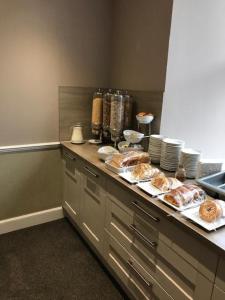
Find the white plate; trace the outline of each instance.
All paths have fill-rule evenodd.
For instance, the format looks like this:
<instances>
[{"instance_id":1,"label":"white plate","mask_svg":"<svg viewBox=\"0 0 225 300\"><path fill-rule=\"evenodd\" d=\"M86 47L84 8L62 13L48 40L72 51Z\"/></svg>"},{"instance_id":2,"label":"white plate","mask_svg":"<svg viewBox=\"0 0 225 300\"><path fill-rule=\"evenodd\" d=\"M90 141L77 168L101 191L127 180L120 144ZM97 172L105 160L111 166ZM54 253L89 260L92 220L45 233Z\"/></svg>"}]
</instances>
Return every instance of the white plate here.
<instances>
[{"instance_id":1,"label":"white plate","mask_svg":"<svg viewBox=\"0 0 225 300\"><path fill-rule=\"evenodd\" d=\"M87 141L91 144L102 144L102 141L97 139L91 139Z\"/></svg>"},{"instance_id":2,"label":"white plate","mask_svg":"<svg viewBox=\"0 0 225 300\"><path fill-rule=\"evenodd\" d=\"M220 227L225 225L225 216L222 217L216 221L215 221L211 223L206 222L200 218L199 213L199 207L195 207L181 213L182 215L198 224L199 225L209 231L215 230L216 229ZM220 201L224 211L225 211L225 205L224 201Z\"/></svg>"},{"instance_id":3,"label":"white plate","mask_svg":"<svg viewBox=\"0 0 225 300\"><path fill-rule=\"evenodd\" d=\"M163 193L163 192L154 186L152 185L150 181L146 182L142 182L137 184L138 187L147 193L152 196L157 196Z\"/></svg>"},{"instance_id":4,"label":"white plate","mask_svg":"<svg viewBox=\"0 0 225 300\"><path fill-rule=\"evenodd\" d=\"M106 168L115 173L118 174L129 171L133 171L131 170L135 167L133 166L119 168L117 168L109 164L110 163L106 161L105 163L106 167Z\"/></svg>"},{"instance_id":5,"label":"white plate","mask_svg":"<svg viewBox=\"0 0 225 300\"><path fill-rule=\"evenodd\" d=\"M84 140L83 141L75 142L76 141L71 141L72 144L83 144L87 141Z\"/></svg>"},{"instance_id":6,"label":"white plate","mask_svg":"<svg viewBox=\"0 0 225 300\"><path fill-rule=\"evenodd\" d=\"M150 180L150 178L148 179L142 180L138 180L133 177L132 172L125 172L121 173L118 175L127 181L132 184L140 182L145 182Z\"/></svg>"},{"instance_id":7,"label":"white plate","mask_svg":"<svg viewBox=\"0 0 225 300\"><path fill-rule=\"evenodd\" d=\"M166 195L162 195L158 196L158 199L163 202L167 204L169 206L180 212L191 208L199 206L204 200L194 202L184 206L178 207L165 200L164 197Z\"/></svg>"}]
</instances>

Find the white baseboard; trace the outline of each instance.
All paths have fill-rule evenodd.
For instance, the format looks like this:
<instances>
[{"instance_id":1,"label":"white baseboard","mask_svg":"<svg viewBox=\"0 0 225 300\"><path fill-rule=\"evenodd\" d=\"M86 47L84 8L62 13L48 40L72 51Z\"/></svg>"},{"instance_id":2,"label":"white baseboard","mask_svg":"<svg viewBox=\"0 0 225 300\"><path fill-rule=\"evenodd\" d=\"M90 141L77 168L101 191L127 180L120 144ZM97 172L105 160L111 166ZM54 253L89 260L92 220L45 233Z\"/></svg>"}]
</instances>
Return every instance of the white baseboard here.
<instances>
[{"instance_id":1,"label":"white baseboard","mask_svg":"<svg viewBox=\"0 0 225 300\"><path fill-rule=\"evenodd\" d=\"M64 216L62 207L58 207L46 210L28 214L0 221L0 234L8 233L9 232L14 231L25 228L44 223L52 221L63 218Z\"/></svg>"}]
</instances>

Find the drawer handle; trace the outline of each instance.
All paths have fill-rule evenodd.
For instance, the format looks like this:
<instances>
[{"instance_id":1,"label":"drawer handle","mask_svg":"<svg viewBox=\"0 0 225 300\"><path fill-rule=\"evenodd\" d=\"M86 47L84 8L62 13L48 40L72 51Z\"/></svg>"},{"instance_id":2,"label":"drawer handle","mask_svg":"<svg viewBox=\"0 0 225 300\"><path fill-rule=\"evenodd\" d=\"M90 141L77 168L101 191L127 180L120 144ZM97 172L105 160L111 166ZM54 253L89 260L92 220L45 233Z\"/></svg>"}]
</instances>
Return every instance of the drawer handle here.
<instances>
[{"instance_id":1,"label":"drawer handle","mask_svg":"<svg viewBox=\"0 0 225 300\"><path fill-rule=\"evenodd\" d=\"M144 210L141 206L139 206L137 202L133 201L132 204L140 211L153 220L153 221L158 222L161 220L157 217L153 216L149 213Z\"/></svg>"},{"instance_id":2,"label":"drawer handle","mask_svg":"<svg viewBox=\"0 0 225 300\"><path fill-rule=\"evenodd\" d=\"M98 176L100 175L96 174L87 167L86 166L83 168L93 176L96 178L100 177Z\"/></svg>"},{"instance_id":3,"label":"drawer handle","mask_svg":"<svg viewBox=\"0 0 225 300\"><path fill-rule=\"evenodd\" d=\"M152 285L149 281L146 280L134 266L132 261L130 260L127 261L127 262L129 266L134 272L134 274L135 272L137 276L138 275L145 284L149 287L153 286Z\"/></svg>"},{"instance_id":4,"label":"drawer handle","mask_svg":"<svg viewBox=\"0 0 225 300\"><path fill-rule=\"evenodd\" d=\"M76 158L69 154L70 153L64 152L64 155L71 160L76 160Z\"/></svg>"},{"instance_id":5,"label":"drawer handle","mask_svg":"<svg viewBox=\"0 0 225 300\"><path fill-rule=\"evenodd\" d=\"M157 245L157 243L153 241L151 241L147 238L138 230L134 224L130 224L130 226L129 226L142 240L153 248L155 248Z\"/></svg>"}]
</instances>

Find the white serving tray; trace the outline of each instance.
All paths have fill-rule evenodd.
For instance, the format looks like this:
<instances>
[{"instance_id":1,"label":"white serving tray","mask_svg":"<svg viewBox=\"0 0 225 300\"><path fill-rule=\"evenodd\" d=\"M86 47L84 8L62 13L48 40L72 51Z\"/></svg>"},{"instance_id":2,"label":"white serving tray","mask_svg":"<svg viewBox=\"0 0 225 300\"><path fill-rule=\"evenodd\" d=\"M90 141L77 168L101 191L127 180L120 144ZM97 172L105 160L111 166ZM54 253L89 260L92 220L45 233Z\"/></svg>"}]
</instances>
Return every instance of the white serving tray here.
<instances>
[{"instance_id":1,"label":"white serving tray","mask_svg":"<svg viewBox=\"0 0 225 300\"><path fill-rule=\"evenodd\" d=\"M200 204L205 200L200 200L189 204L184 206L178 207L172 204L164 199L165 194L163 195L158 196L158 199L163 202L167 204L169 206L180 212L194 207L200 206Z\"/></svg>"},{"instance_id":2,"label":"white serving tray","mask_svg":"<svg viewBox=\"0 0 225 300\"><path fill-rule=\"evenodd\" d=\"M113 172L117 174L123 173L128 171L132 171L134 167L134 166L125 167L119 168L117 168L111 165L106 161L105 164L107 169L108 169Z\"/></svg>"},{"instance_id":3,"label":"white serving tray","mask_svg":"<svg viewBox=\"0 0 225 300\"><path fill-rule=\"evenodd\" d=\"M209 223L201 219L199 215L199 207L195 207L188 210L181 212L182 215L191 220L205 229L209 231L215 230L216 229L225 225L225 214L219 219L211 223ZM220 201L220 202L223 208L224 213L225 211L225 202L221 200Z\"/></svg>"},{"instance_id":4,"label":"white serving tray","mask_svg":"<svg viewBox=\"0 0 225 300\"><path fill-rule=\"evenodd\" d=\"M152 196L157 196L161 194L163 194L163 192L154 186L152 185L150 181L146 182L141 182L136 185L140 188L140 189L144 191L148 194Z\"/></svg>"},{"instance_id":5,"label":"white serving tray","mask_svg":"<svg viewBox=\"0 0 225 300\"><path fill-rule=\"evenodd\" d=\"M138 183L137 186L144 191L152 196L156 196L161 195L166 193L168 192L164 192L159 189L153 185L152 186L151 182L140 182L142 183ZM174 187L175 188L176 188L184 184L181 183L181 182Z\"/></svg>"},{"instance_id":6,"label":"white serving tray","mask_svg":"<svg viewBox=\"0 0 225 300\"><path fill-rule=\"evenodd\" d=\"M127 172L120 173L119 176L127 181L132 184L139 183L139 182L143 182L150 181L150 177L149 179L142 180L138 180L133 177L132 172L133 171L125 171Z\"/></svg>"}]
</instances>

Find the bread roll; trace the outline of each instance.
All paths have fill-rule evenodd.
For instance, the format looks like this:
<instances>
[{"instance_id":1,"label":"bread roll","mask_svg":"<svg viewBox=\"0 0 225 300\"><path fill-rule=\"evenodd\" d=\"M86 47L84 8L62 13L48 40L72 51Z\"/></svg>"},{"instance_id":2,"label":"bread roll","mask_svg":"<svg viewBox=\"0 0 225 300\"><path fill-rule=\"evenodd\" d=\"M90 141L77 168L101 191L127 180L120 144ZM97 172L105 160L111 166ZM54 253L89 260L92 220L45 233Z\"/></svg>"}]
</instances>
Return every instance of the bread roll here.
<instances>
[{"instance_id":1,"label":"bread roll","mask_svg":"<svg viewBox=\"0 0 225 300\"><path fill-rule=\"evenodd\" d=\"M209 223L210 223L217 220L218 219L223 215L223 210L218 200L205 200L200 206L199 211L199 215L201 219Z\"/></svg>"}]
</instances>

